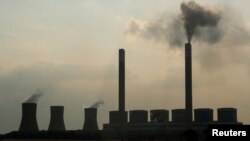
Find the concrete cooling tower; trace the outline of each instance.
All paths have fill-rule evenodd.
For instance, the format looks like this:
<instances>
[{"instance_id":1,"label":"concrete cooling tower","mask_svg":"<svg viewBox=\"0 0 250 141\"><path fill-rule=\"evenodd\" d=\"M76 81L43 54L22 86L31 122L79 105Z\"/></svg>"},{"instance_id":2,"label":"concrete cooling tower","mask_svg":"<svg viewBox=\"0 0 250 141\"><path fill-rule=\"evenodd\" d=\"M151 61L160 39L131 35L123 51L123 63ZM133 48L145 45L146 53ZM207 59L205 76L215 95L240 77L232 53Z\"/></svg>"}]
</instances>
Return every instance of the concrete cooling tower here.
<instances>
[{"instance_id":1,"label":"concrete cooling tower","mask_svg":"<svg viewBox=\"0 0 250 141\"><path fill-rule=\"evenodd\" d=\"M50 107L51 115L50 122L49 124L48 131L65 131L65 127L63 115L64 115L64 107L62 106L52 106Z\"/></svg>"},{"instance_id":2,"label":"concrete cooling tower","mask_svg":"<svg viewBox=\"0 0 250 141\"><path fill-rule=\"evenodd\" d=\"M35 132L39 130L37 122L36 115L37 104L35 103L23 103L22 106L22 116L21 123L19 129L19 131L26 132Z\"/></svg>"},{"instance_id":3,"label":"concrete cooling tower","mask_svg":"<svg viewBox=\"0 0 250 141\"><path fill-rule=\"evenodd\" d=\"M85 108L85 119L84 123L83 130L90 131L96 131L98 130L97 117L97 108Z\"/></svg>"}]
</instances>

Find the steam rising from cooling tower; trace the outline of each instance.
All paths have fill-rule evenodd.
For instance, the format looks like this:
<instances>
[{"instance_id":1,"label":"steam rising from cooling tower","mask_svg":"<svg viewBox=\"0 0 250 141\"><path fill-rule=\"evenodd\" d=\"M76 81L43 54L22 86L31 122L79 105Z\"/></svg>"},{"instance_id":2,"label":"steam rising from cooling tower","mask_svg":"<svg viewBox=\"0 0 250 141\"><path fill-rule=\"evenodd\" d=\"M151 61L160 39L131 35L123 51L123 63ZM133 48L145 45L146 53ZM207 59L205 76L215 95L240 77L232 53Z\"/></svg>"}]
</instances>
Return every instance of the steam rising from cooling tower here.
<instances>
[{"instance_id":1,"label":"steam rising from cooling tower","mask_svg":"<svg viewBox=\"0 0 250 141\"><path fill-rule=\"evenodd\" d=\"M100 106L101 105L105 103L101 100L96 102L90 106L88 107L91 108L99 108Z\"/></svg>"},{"instance_id":2,"label":"steam rising from cooling tower","mask_svg":"<svg viewBox=\"0 0 250 141\"><path fill-rule=\"evenodd\" d=\"M181 18L184 22L184 26L186 31L187 38L189 43L191 42L192 37L195 33L198 27L215 27L217 26L219 21L221 18L221 11L217 9L213 8L204 7L199 5L193 1L189 1L191 2L183 2L181 5L181 9L182 13Z\"/></svg>"},{"instance_id":3,"label":"steam rising from cooling tower","mask_svg":"<svg viewBox=\"0 0 250 141\"><path fill-rule=\"evenodd\" d=\"M41 89L37 89L31 96L27 98L27 101L26 99L24 103L36 103L39 99L42 95L43 97L44 92L45 91Z\"/></svg>"}]
</instances>

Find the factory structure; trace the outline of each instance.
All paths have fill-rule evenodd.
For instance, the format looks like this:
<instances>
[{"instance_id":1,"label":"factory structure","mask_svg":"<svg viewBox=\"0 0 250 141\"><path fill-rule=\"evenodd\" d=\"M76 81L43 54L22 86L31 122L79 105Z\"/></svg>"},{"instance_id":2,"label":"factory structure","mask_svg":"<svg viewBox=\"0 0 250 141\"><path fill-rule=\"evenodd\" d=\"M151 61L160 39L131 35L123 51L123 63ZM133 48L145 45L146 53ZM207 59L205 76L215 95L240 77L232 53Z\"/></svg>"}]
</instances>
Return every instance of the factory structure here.
<instances>
[{"instance_id":1,"label":"factory structure","mask_svg":"<svg viewBox=\"0 0 250 141\"><path fill-rule=\"evenodd\" d=\"M190 43L185 43L185 109L174 109L170 110L162 109L153 109L149 111L141 109L142 110L136 110L126 111L125 102L125 49L119 49L119 81L118 79L119 86L118 101L119 99L118 111L109 111L109 123L105 123L102 130L99 129L97 119L98 112L97 108L85 108L84 111L85 119L82 130L66 130L64 122L64 106L50 106L51 115L48 130L46 131L40 131L38 125L36 117L36 113L37 103L22 103L22 117L19 129L19 131L14 131L1 136L1 141L17 139L20 140L32 139L47 140L55 139L80 140L138 140L136 139L144 140L158 140L181 141L187 140L198 141L206 140L206 130L209 125L228 125L226 124L241 125L242 123L237 121L237 109L232 107L224 107L216 109L217 115L217 120L214 119L214 110L209 108L203 108L193 109L192 102L193 101L192 94L192 48ZM170 114L172 119L170 122Z\"/></svg>"}]
</instances>

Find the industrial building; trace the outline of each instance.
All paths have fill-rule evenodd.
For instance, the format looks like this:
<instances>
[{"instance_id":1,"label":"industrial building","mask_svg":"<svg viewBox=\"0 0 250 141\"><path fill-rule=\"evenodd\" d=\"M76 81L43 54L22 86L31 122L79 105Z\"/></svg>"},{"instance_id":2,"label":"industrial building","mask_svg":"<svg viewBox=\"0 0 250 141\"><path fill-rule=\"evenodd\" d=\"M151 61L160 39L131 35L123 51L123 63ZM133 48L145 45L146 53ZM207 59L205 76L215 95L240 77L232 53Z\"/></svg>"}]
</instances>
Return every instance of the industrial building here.
<instances>
[{"instance_id":1,"label":"industrial building","mask_svg":"<svg viewBox=\"0 0 250 141\"><path fill-rule=\"evenodd\" d=\"M237 109L230 107L217 108L217 120L214 119L214 110L209 108L203 108L193 109L192 102L192 55L191 44L187 43L185 46L185 109L153 109L149 111L141 109L137 110L126 111L125 104L125 49L119 49L119 86L118 101L119 99L118 111L109 111L109 123L104 123L102 131L98 127L97 121L98 109L96 108L84 108L85 118L82 130L68 130L65 128L63 116L64 110L64 106L51 106L51 116L48 131L39 131L39 127L36 118L36 113L37 103L22 103L22 117L19 131L15 131L1 136L1 141L8 141L18 139L19 141L29 139L38 140L51 140L55 139L64 140L139 140L161 140L180 141L185 140L200 141L205 140L206 136L205 132L208 125L215 125L228 124L241 125L242 123L237 121ZM170 114L172 119L170 121Z\"/></svg>"}]
</instances>

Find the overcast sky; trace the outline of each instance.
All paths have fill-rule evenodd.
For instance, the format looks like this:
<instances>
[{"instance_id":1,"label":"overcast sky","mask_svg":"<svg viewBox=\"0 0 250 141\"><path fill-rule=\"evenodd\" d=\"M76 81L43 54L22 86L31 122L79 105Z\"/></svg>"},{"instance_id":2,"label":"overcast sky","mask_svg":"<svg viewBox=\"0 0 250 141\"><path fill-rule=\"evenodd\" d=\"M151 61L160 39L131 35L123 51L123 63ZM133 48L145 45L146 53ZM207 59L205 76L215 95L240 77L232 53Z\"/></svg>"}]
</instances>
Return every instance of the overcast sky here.
<instances>
[{"instance_id":1,"label":"overcast sky","mask_svg":"<svg viewBox=\"0 0 250 141\"><path fill-rule=\"evenodd\" d=\"M67 130L82 129L84 120L83 108L99 100L103 100L105 104L98 109L98 119L99 127L102 128L102 124L108 122L108 111L118 109L118 48L125 48L126 52L126 110L139 109L169 109L184 108L184 44L186 38L184 34L179 37L183 45L179 46L173 46L167 41L163 40L166 34L170 35L169 29L164 32L145 32L145 25L152 23L159 23L160 31L166 29L164 25L167 25L179 17L182 0L105 0L27 0L23 1L17 0L0 0L0 133L6 133L14 130L18 130L21 118L21 103L39 88L45 90L44 94L38 101L37 113L38 125L41 130L47 130L49 122L51 105L65 105L64 119ZM193 51L193 108L213 108L216 121L216 109L223 107L234 107L238 109L238 120L246 124L250 124L250 92L250 33L250 8L247 0L196 0L201 6L216 7L222 11L222 17L220 24L222 36L217 43L207 43L194 37L192 41ZM136 23L140 33L128 32L132 22Z\"/></svg>"}]
</instances>

